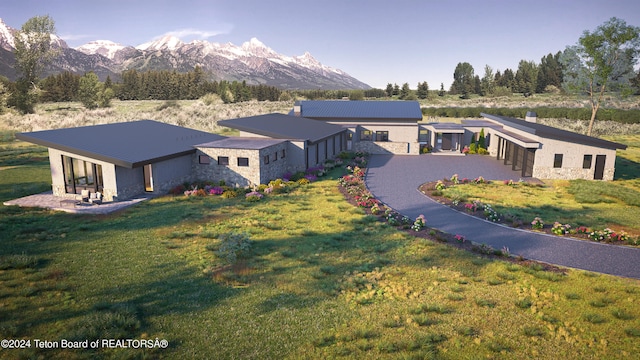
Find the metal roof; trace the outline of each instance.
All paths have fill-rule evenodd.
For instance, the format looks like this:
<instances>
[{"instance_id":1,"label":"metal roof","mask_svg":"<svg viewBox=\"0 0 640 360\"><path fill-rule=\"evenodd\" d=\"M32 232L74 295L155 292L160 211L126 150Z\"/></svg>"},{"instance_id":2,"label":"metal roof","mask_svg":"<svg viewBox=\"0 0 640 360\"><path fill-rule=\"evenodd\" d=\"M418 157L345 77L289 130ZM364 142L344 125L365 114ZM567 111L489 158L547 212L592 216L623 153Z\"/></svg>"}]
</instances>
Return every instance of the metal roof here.
<instances>
[{"instance_id":1,"label":"metal roof","mask_svg":"<svg viewBox=\"0 0 640 360\"><path fill-rule=\"evenodd\" d=\"M236 149L258 150L270 147L271 146L285 142L287 140L252 137L229 137L210 142L196 145L197 148L213 148Z\"/></svg>"},{"instance_id":2,"label":"metal roof","mask_svg":"<svg viewBox=\"0 0 640 360\"><path fill-rule=\"evenodd\" d=\"M340 126L302 117L288 115L277 113L268 114L249 117L218 121L218 125L269 137L279 139L308 140L312 143L347 130Z\"/></svg>"},{"instance_id":3,"label":"metal roof","mask_svg":"<svg viewBox=\"0 0 640 360\"><path fill-rule=\"evenodd\" d=\"M564 130L541 124L538 123L528 122L524 120L503 116L481 113L481 116L494 120L506 126L510 126L517 129L545 138L592 146L610 149L627 149L626 145L569 131Z\"/></svg>"},{"instance_id":4,"label":"metal roof","mask_svg":"<svg viewBox=\"0 0 640 360\"><path fill-rule=\"evenodd\" d=\"M384 120L421 121L423 117L419 103L416 101L357 101L335 100L326 100L322 101L301 101L296 104L301 106L301 116L309 118L317 119L338 121L343 120Z\"/></svg>"},{"instance_id":5,"label":"metal roof","mask_svg":"<svg viewBox=\"0 0 640 360\"><path fill-rule=\"evenodd\" d=\"M223 136L150 120L140 120L131 122L117 123L41 131L16 134L16 138L25 141L129 168L137 167L150 163L177 157L195 152L194 145L221 139Z\"/></svg>"}]
</instances>

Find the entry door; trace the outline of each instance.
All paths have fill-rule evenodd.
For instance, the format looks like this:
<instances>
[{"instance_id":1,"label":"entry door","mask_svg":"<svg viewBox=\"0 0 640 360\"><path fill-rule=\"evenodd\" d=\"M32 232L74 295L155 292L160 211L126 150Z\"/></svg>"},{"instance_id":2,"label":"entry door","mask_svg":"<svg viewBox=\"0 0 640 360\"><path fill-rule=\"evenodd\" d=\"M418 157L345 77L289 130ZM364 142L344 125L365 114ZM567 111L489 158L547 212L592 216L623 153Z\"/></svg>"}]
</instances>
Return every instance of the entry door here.
<instances>
[{"instance_id":1,"label":"entry door","mask_svg":"<svg viewBox=\"0 0 640 360\"><path fill-rule=\"evenodd\" d=\"M153 192L153 184L152 165L150 164L146 164L143 168L145 191L149 192Z\"/></svg>"},{"instance_id":2,"label":"entry door","mask_svg":"<svg viewBox=\"0 0 640 360\"><path fill-rule=\"evenodd\" d=\"M452 146L452 135L454 134L449 133L447 134L442 134L442 145L441 149L444 150L451 150Z\"/></svg>"},{"instance_id":3,"label":"entry door","mask_svg":"<svg viewBox=\"0 0 640 360\"><path fill-rule=\"evenodd\" d=\"M594 175L594 179L597 180L602 180L603 178L606 159L606 155L597 155L596 158Z\"/></svg>"}]
</instances>

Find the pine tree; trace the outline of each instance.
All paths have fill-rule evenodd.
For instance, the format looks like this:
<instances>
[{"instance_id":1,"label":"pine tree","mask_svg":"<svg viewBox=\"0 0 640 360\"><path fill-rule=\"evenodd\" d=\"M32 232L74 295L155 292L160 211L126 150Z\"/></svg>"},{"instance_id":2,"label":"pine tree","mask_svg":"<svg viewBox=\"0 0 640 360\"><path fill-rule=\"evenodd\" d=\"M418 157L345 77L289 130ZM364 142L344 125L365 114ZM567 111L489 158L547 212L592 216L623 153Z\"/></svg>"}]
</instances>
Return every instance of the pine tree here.
<instances>
[{"instance_id":1,"label":"pine tree","mask_svg":"<svg viewBox=\"0 0 640 360\"><path fill-rule=\"evenodd\" d=\"M387 95L387 97L391 97L393 94L394 88L392 84L390 83L388 83L386 87L385 91Z\"/></svg>"}]
</instances>

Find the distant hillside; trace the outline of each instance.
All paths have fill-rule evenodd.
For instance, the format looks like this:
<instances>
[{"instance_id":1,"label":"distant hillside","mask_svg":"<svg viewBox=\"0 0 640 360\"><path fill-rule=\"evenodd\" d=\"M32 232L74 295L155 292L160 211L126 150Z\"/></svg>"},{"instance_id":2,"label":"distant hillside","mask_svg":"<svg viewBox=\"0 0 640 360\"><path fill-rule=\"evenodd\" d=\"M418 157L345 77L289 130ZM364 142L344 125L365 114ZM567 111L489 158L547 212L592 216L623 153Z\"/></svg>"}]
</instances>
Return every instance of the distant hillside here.
<instances>
[{"instance_id":1,"label":"distant hillside","mask_svg":"<svg viewBox=\"0 0 640 360\"><path fill-rule=\"evenodd\" d=\"M175 70L179 72L187 72L199 65L209 76L209 80L245 81L254 85L263 84L284 89L370 89L370 86L358 80L341 70L324 65L318 61L308 52L300 56L281 55L254 38L240 46L229 43L223 44L200 41L185 43L173 36L167 36L135 47L122 45L106 40L93 41L73 49L55 35L52 41L53 45L61 49L61 54L46 71L46 75L56 74L65 71L82 74L93 70L102 81L109 75L115 80L123 70L134 69L139 71L156 70ZM9 27L0 19L0 64L0 74L12 80L16 78L13 55L15 30Z\"/></svg>"}]
</instances>

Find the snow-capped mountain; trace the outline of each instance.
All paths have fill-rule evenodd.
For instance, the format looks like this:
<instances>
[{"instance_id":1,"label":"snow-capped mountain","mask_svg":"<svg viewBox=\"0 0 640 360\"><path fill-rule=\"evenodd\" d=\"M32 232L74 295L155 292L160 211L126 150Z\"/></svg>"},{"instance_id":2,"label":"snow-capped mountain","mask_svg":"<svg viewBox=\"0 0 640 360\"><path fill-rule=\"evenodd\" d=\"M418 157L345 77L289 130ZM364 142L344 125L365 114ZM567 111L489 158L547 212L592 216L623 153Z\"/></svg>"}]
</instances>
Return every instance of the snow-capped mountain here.
<instances>
[{"instance_id":1,"label":"snow-capped mountain","mask_svg":"<svg viewBox=\"0 0 640 360\"><path fill-rule=\"evenodd\" d=\"M88 43L74 49L89 55L98 54L113 60L117 52L125 48L125 46L108 40L97 40Z\"/></svg>"},{"instance_id":2,"label":"snow-capped mountain","mask_svg":"<svg viewBox=\"0 0 640 360\"><path fill-rule=\"evenodd\" d=\"M287 89L367 89L371 87L340 70L324 65L307 52L300 56L288 56L280 54L257 39L253 38L239 46L229 43L222 44L199 40L185 43L175 36L168 35L134 47L118 44L108 40L96 40L75 48L69 48L65 42L56 36L52 36L52 45L61 50L60 55L46 71L46 75L67 71L81 74L93 70L103 81L108 75L115 81L123 70L134 69L139 71L156 70L175 70L181 72L189 71L198 66L208 73L212 80L245 81L250 84L264 84ZM14 31L0 20L0 47L6 51L0 51L0 74L14 80L16 75L13 65Z\"/></svg>"}]
</instances>

